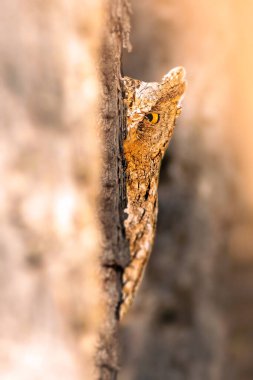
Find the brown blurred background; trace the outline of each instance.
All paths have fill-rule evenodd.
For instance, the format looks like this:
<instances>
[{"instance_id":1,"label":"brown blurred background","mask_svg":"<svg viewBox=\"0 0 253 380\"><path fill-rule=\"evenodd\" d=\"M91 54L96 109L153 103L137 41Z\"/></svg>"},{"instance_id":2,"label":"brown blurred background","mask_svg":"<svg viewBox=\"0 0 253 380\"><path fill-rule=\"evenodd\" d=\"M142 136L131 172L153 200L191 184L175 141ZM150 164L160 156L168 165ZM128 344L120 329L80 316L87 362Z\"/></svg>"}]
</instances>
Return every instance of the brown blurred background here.
<instances>
[{"instance_id":1,"label":"brown blurred background","mask_svg":"<svg viewBox=\"0 0 253 380\"><path fill-rule=\"evenodd\" d=\"M95 70L101 37L102 9L101 0L53 1L49 0L37 1L1 0L0 5L0 219L1 224L0 235L0 380L60 380L92 379L94 371L93 357L98 328L101 323L100 282L98 278L98 224L95 215L100 181L99 176L100 145L98 141L97 120L99 90Z\"/></svg>"},{"instance_id":2,"label":"brown blurred background","mask_svg":"<svg viewBox=\"0 0 253 380\"><path fill-rule=\"evenodd\" d=\"M252 126L253 112L253 76L252 72L253 60L253 2L197 0L168 1L164 0L133 1L131 40L134 51L123 56L123 74L147 81L158 81L172 67L182 65L186 68L188 87L183 103L183 111L162 166L159 193L158 227L155 245L142 286L122 330L122 368L119 380L153 380L157 379L182 380L234 379L253 380L253 237L253 130Z\"/></svg>"}]
</instances>

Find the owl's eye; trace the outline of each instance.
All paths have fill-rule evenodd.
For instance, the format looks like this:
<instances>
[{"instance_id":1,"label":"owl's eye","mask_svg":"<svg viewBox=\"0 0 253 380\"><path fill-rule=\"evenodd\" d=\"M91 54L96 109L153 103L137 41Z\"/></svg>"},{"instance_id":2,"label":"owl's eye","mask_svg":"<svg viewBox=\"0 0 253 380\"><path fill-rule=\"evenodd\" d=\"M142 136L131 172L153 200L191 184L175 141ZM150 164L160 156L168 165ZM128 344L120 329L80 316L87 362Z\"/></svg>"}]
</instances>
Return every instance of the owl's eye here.
<instances>
[{"instance_id":1,"label":"owl's eye","mask_svg":"<svg viewBox=\"0 0 253 380\"><path fill-rule=\"evenodd\" d=\"M154 112L152 112L147 114L146 113L145 118L148 119L151 124L153 124L153 125L158 123L160 118L159 114Z\"/></svg>"}]
</instances>

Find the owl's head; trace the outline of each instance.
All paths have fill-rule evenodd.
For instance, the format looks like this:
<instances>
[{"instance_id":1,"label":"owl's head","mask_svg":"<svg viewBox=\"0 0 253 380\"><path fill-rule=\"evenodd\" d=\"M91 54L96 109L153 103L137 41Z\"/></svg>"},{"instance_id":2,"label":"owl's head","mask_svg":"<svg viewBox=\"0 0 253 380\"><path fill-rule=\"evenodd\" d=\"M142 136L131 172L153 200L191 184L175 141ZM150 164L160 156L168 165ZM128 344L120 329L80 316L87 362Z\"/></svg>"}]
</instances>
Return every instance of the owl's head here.
<instances>
[{"instance_id":1,"label":"owl's head","mask_svg":"<svg viewBox=\"0 0 253 380\"><path fill-rule=\"evenodd\" d=\"M175 121L181 110L180 102L185 90L185 70L181 67L177 67L168 72L163 78L161 82L150 82L148 83L126 77L123 80L125 91L125 99L127 110L127 135L125 141L126 145L134 147L139 155L142 151L146 154L150 151L151 156L159 151L164 152L168 144L174 128Z\"/></svg>"}]
</instances>

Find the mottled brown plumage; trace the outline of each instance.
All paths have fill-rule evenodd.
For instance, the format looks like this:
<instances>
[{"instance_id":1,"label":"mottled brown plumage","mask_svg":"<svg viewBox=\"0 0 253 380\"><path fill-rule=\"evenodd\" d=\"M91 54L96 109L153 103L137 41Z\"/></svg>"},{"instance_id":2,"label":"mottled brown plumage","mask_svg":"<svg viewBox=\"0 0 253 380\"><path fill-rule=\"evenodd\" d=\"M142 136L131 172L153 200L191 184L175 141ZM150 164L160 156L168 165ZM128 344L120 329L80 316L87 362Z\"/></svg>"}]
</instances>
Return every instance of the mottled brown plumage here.
<instances>
[{"instance_id":1,"label":"mottled brown plumage","mask_svg":"<svg viewBox=\"0 0 253 380\"><path fill-rule=\"evenodd\" d=\"M126 77L123 80L125 92L125 99L127 110L127 134L124 144L124 153L126 161L127 207L125 211L128 215L125 224L126 235L129 242L131 259L123 274L123 280L122 303L120 307L120 319L124 316L132 302L136 291L139 285L152 248L154 238L157 216L157 191L161 161L167 148L173 132L176 119L180 112L180 101L185 89L184 70L181 66L172 70L164 76L161 82L146 83Z\"/></svg>"}]
</instances>

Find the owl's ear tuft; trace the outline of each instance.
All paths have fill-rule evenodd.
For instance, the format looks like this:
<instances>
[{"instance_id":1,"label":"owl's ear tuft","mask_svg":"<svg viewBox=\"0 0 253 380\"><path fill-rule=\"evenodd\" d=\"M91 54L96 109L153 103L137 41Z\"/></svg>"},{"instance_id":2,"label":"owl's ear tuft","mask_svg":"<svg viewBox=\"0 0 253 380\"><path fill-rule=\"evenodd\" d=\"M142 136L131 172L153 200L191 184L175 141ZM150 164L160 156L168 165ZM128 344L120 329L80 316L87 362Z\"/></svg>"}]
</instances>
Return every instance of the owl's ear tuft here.
<instances>
[{"instance_id":1,"label":"owl's ear tuft","mask_svg":"<svg viewBox=\"0 0 253 380\"><path fill-rule=\"evenodd\" d=\"M185 74L186 76L185 69L181 66L179 66L172 69L166 74L164 76L162 79L162 82L168 82L168 81L172 84L176 85L185 82Z\"/></svg>"}]
</instances>

